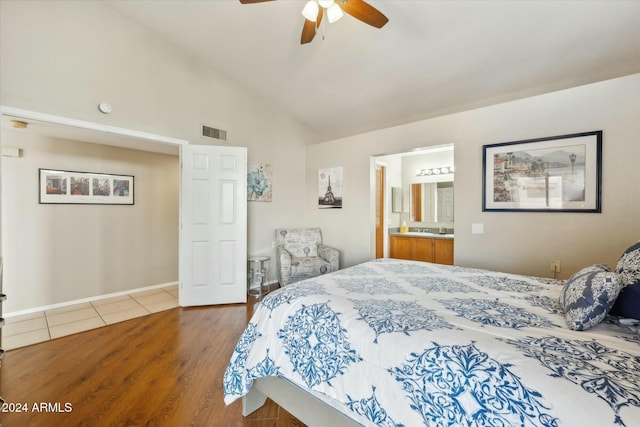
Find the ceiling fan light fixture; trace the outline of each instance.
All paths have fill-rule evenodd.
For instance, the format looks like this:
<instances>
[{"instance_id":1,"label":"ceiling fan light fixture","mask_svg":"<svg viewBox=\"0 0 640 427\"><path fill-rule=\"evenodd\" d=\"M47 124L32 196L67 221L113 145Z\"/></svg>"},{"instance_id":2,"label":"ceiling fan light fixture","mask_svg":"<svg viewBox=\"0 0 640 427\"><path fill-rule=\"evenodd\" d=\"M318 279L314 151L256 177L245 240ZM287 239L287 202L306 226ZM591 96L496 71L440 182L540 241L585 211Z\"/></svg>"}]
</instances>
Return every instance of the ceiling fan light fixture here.
<instances>
[{"instance_id":1,"label":"ceiling fan light fixture","mask_svg":"<svg viewBox=\"0 0 640 427\"><path fill-rule=\"evenodd\" d=\"M334 4L334 0L318 0L318 4L322 7L326 9L330 8Z\"/></svg>"},{"instance_id":2,"label":"ceiling fan light fixture","mask_svg":"<svg viewBox=\"0 0 640 427\"><path fill-rule=\"evenodd\" d=\"M309 0L305 5L302 11L302 14L304 18L312 22L316 22L316 21L318 14L319 8L318 3L314 0Z\"/></svg>"},{"instance_id":3,"label":"ceiling fan light fixture","mask_svg":"<svg viewBox=\"0 0 640 427\"><path fill-rule=\"evenodd\" d=\"M328 22L333 23L341 19L345 12L360 21L376 28L381 28L389 21L387 17L365 0L306 0L306 1L301 13L305 19L303 25L300 43L304 45L312 41L318 32L322 32L324 40L324 29L326 25L321 28L321 23L325 15ZM252 4L273 1L271 0L239 0L241 4Z\"/></svg>"},{"instance_id":4,"label":"ceiling fan light fixture","mask_svg":"<svg viewBox=\"0 0 640 427\"><path fill-rule=\"evenodd\" d=\"M327 11L327 18L329 22L329 23L333 23L339 20L343 16L343 12L339 5L335 3L333 3L326 9Z\"/></svg>"}]
</instances>

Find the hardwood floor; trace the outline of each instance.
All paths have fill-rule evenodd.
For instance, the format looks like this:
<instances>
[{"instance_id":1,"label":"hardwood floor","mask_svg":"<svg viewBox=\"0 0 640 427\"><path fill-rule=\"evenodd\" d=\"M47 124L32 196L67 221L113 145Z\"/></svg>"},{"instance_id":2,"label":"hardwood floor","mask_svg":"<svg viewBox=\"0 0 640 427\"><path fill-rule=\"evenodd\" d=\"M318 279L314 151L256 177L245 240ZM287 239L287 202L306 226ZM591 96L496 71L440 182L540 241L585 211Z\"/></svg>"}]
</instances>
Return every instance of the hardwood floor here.
<instances>
[{"instance_id":1,"label":"hardwood floor","mask_svg":"<svg viewBox=\"0 0 640 427\"><path fill-rule=\"evenodd\" d=\"M250 416L243 419L239 400L228 406L224 405L222 378L233 349L250 316L252 303L211 307L177 308L7 352L1 368L0 391L7 404L4 409L27 409L23 412L0 412L0 426L254 426L305 426L272 401Z\"/></svg>"}]
</instances>

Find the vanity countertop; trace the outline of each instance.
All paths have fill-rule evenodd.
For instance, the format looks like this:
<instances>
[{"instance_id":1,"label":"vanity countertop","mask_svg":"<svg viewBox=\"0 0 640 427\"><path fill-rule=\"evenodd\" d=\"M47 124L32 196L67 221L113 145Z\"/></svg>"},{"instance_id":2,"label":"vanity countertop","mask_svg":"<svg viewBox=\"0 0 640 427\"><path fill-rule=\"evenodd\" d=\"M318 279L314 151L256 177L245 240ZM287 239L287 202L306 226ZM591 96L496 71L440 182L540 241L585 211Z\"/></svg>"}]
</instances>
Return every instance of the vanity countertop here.
<instances>
[{"instance_id":1,"label":"vanity countertop","mask_svg":"<svg viewBox=\"0 0 640 427\"><path fill-rule=\"evenodd\" d=\"M422 238L431 238L450 239L454 239L454 234L443 234L427 232L423 232L411 231L402 233L398 231L391 231L388 235L399 236L415 237Z\"/></svg>"}]
</instances>

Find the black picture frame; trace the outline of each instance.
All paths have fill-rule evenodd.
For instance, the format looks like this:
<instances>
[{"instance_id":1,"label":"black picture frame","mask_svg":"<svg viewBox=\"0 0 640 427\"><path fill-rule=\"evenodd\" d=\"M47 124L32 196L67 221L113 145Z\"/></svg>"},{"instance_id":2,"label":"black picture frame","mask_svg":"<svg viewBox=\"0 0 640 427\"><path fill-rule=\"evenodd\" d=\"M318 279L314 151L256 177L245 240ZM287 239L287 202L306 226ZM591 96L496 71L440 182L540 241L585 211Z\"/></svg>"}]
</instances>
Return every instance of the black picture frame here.
<instances>
[{"instance_id":1,"label":"black picture frame","mask_svg":"<svg viewBox=\"0 0 640 427\"><path fill-rule=\"evenodd\" d=\"M98 204L121 205L134 205L134 176L103 173L98 173L39 168L39 204Z\"/></svg>"},{"instance_id":2,"label":"black picture frame","mask_svg":"<svg viewBox=\"0 0 640 427\"><path fill-rule=\"evenodd\" d=\"M602 153L602 130L492 144L483 146L482 211L563 212L601 213Z\"/></svg>"}]
</instances>

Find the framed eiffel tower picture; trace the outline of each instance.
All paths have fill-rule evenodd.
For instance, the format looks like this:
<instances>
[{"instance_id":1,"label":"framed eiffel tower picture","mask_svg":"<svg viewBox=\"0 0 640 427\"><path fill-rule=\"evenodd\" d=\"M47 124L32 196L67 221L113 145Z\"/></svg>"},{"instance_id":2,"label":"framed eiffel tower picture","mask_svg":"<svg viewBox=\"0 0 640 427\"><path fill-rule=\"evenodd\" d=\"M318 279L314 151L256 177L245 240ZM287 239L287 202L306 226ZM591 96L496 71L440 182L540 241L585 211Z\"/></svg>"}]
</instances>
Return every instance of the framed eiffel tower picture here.
<instances>
[{"instance_id":1,"label":"framed eiffel tower picture","mask_svg":"<svg viewBox=\"0 0 640 427\"><path fill-rule=\"evenodd\" d=\"M335 167L329 168L319 169L318 181L319 189L318 207L321 209L336 208L342 208L343 191L342 172L343 167Z\"/></svg>"}]
</instances>

